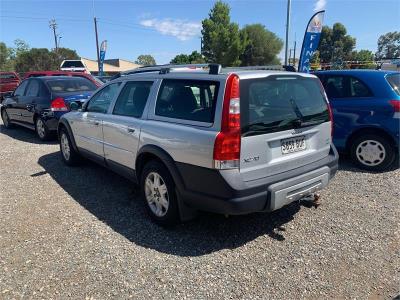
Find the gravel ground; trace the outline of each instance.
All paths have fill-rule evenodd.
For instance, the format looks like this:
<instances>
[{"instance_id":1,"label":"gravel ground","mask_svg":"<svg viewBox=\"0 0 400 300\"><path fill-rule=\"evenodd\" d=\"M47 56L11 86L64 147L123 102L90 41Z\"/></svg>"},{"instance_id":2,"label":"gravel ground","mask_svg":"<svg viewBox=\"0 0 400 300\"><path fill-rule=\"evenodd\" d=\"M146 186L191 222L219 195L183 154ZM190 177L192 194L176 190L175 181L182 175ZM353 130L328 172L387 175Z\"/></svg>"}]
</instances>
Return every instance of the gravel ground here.
<instances>
[{"instance_id":1,"label":"gravel ground","mask_svg":"<svg viewBox=\"0 0 400 300\"><path fill-rule=\"evenodd\" d=\"M352 168L349 162L343 161L336 177L322 195L322 204L317 210L303 204L295 203L277 212L227 218L212 214L202 214L195 220L168 230L155 225L147 218L142 202L138 200L131 184L120 176L88 162L78 168L66 168L59 158L58 145L54 142L40 144L33 132L20 128L6 130L1 124L0 143L0 299L41 298L113 299L126 298L147 299L151 298L232 299L270 298L279 299L317 298L390 299L399 294L400 278L399 216L400 211L399 170L378 174L362 172Z\"/></svg>"}]
</instances>

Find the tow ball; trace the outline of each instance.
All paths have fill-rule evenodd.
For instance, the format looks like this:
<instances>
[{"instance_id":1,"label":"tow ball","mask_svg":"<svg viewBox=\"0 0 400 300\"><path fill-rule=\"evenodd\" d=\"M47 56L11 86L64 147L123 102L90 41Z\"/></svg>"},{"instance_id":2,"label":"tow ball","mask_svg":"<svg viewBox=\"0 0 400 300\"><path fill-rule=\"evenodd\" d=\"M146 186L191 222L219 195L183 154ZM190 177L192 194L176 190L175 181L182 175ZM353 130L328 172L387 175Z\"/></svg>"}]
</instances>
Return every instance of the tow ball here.
<instances>
[{"instance_id":1,"label":"tow ball","mask_svg":"<svg viewBox=\"0 0 400 300\"><path fill-rule=\"evenodd\" d=\"M302 199L304 201L306 201L311 204L314 208L318 208L321 204L321 198L320 194L316 193L312 193L314 194L311 194Z\"/></svg>"}]
</instances>

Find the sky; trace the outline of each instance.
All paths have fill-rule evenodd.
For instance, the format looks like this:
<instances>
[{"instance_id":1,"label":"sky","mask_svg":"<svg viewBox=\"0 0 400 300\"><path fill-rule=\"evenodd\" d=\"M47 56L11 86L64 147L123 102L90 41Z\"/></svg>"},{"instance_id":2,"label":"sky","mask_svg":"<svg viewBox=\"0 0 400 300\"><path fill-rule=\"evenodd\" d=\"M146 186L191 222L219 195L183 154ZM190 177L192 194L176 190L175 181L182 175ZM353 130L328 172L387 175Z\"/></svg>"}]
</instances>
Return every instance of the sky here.
<instances>
[{"instance_id":1,"label":"sky","mask_svg":"<svg viewBox=\"0 0 400 300\"><path fill-rule=\"evenodd\" d=\"M200 51L201 21L206 18L215 1L203 0L163 0L131 1L125 0L46 0L0 0L0 40L12 47L15 39L21 39L27 42L30 47L45 48L54 48L54 37L49 25L50 19L55 19L57 24L57 32L60 36L60 46L75 49L81 57L96 59L96 49L93 20L94 14L98 20L99 44L103 39L108 41L106 58L118 58L134 61L141 54L152 54L158 63L167 63L176 55L182 53L188 54L195 50ZM337 22L343 23L351 36L357 39L356 49L368 49L376 52L378 36L387 32L400 30L400 0L292 0L291 25L289 47L293 49L293 44L296 38L298 58L306 25L315 10L326 9L324 24L331 26ZM238 23L241 28L247 24L260 23L284 40L285 32L287 0L238 0L236 1L226 1L231 7L231 21ZM283 50L278 56L284 57Z\"/></svg>"}]
</instances>

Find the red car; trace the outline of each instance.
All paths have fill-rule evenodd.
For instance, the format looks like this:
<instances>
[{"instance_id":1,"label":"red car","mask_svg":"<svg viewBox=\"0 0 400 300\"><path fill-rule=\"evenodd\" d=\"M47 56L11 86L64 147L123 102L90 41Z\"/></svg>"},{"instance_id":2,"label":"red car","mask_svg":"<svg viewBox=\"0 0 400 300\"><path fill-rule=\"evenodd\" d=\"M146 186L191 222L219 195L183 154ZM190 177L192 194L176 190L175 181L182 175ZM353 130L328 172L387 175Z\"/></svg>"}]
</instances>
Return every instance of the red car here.
<instances>
[{"instance_id":1,"label":"red car","mask_svg":"<svg viewBox=\"0 0 400 300\"><path fill-rule=\"evenodd\" d=\"M3 97L3 95L12 92L16 89L20 82L20 79L16 72L0 72L0 102L2 101Z\"/></svg>"},{"instance_id":2,"label":"red car","mask_svg":"<svg viewBox=\"0 0 400 300\"><path fill-rule=\"evenodd\" d=\"M77 72L57 71L32 71L30 72L26 72L24 75L24 79L31 77L53 76L68 76L79 77L83 77L89 80L95 84L98 87L102 86L104 83L90 74L88 74L81 72Z\"/></svg>"}]
</instances>

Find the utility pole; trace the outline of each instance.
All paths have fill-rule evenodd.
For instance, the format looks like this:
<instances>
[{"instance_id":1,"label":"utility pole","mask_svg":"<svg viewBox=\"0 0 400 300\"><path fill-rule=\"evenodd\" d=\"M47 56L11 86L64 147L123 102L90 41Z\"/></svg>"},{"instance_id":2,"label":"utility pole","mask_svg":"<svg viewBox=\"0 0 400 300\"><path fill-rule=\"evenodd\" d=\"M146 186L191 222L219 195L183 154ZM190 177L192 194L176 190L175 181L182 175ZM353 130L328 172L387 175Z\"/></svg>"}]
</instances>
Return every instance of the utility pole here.
<instances>
[{"instance_id":1,"label":"utility pole","mask_svg":"<svg viewBox=\"0 0 400 300\"><path fill-rule=\"evenodd\" d=\"M57 36L56 32L57 24L55 19L53 19L49 21L49 27L53 30L55 45L55 51L58 52L58 47Z\"/></svg>"},{"instance_id":2,"label":"utility pole","mask_svg":"<svg viewBox=\"0 0 400 300\"><path fill-rule=\"evenodd\" d=\"M98 68L98 72L100 72L100 59L99 50L98 35L97 24L97 20L95 14L95 4L94 0L92 2L93 7L93 11L94 23L95 28L96 46L97 60Z\"/></svg>"},{"instance_id":3,"label":"utility pole","mask_svg":"<svg viewBox=\"0 0 400 300\"><path fill-rule=\"evenodd\" d=\"M294 68L296 65L296 60L295 62L296 58L296 40L295 38L294 44L294 48L293 63Z\"/></svg>"},{"instance_id":4,"label":"utility pole","mask_svg":"<svg viewBox=\"0 0 400 300\"><path fill-rule=\"evenodd\" d=\"M289 49L289 55L288 62L290 66L291 57L292 51L292 49Z\"/></svg>"},{"instance_id":5,"label":"utility pole","mask_svg":"<svg viewBox=\"0 0 400 300\"><path fill-rule=\"evenodd\" d=\"M287 5L287 13L286 28L286 32L285 49L285 65L288 65L288 42L289 38L290 24L290 16L291 4L291 0L288 0Z\"/></svg>"}]
</instances>

